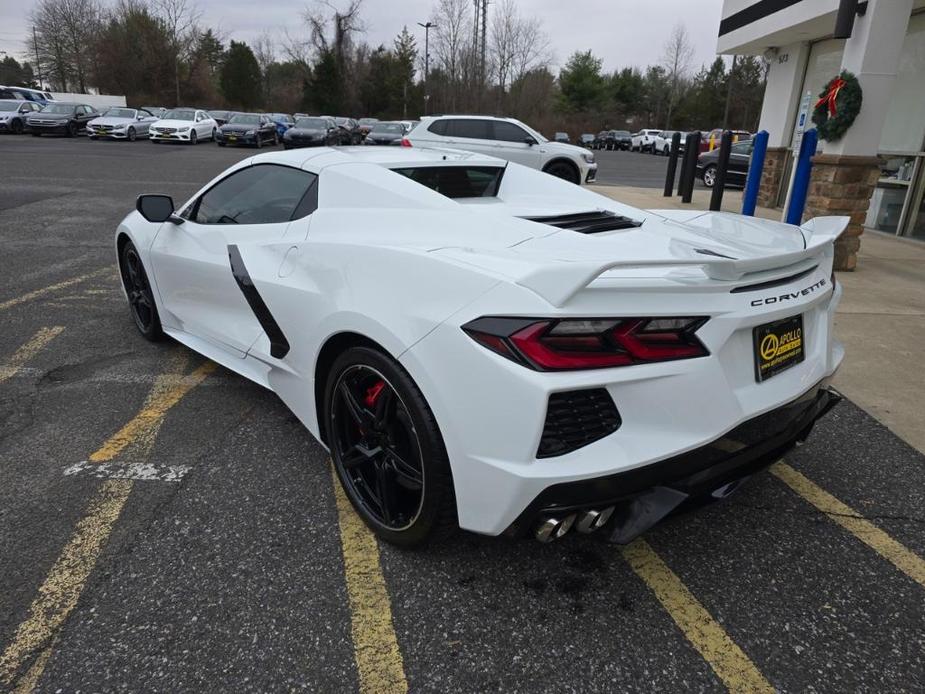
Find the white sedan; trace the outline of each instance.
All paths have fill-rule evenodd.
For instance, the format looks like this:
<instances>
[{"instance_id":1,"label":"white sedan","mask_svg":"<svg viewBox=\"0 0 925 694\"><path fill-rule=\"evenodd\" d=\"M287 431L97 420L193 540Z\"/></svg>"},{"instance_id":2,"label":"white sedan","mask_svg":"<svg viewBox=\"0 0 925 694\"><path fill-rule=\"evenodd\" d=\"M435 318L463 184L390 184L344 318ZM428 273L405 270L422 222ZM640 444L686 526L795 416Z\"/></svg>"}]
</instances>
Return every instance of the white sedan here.
<instances>
[{"instance_id":1,"label":"white sedan","mask_svg":"<svg viewBox=\"0 0 925 694\"><path fill-rule=\"evenodd\" d=\"M176 108L168 111L161 119L154 122L149 128L149 139L155 143L166 141L184 142L195 145L198 141L209 140L214 141L218 127L217 123L208 112L200 109L182 108Z\"/></svg>"},{"instance_id":2,"label":"white sedan","mask_svg":"<svg viewBox=\"0 0 925 694\"><path fill-rule=\"evenodd\" d=\"M833 317L842 291L832 275L834 243L848 218L816 218L799 227L726 213L640 210L529 168L492 157L449 150L368 147L275 151L241 160L176 208L167 195L143 195L117 229L114 245L133 321L145 339L171 338L276 393L331 454L337 476L357 512L382 539L404 546L420 545L443 529L461 528L490 535L531 534L544 542L574 532L607 532L613 542L628 542L686 501L721 498L799 443L840 397L826 385L843 359L843 349L833 336Z\"/></svg>"}]
</instances>

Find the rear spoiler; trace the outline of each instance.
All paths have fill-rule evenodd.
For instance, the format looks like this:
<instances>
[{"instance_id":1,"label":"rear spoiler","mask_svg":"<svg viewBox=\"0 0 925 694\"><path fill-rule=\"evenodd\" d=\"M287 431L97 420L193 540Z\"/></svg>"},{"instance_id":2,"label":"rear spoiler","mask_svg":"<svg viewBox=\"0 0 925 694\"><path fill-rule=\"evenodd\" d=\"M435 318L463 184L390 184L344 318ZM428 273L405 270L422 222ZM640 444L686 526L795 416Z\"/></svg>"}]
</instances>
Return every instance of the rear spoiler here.
<instances>
[{"instance_id":1,"label":"rear spoiler","mask_svg":"<svg viewBox=\"0 0 925 694\"><path fill-rule=\"evenodd\" d=\"M669 268L690 266L699 267L711 279L726 281L736 281L748 274L789 266L817 255L843 232L850 221L850 217L820 217L809 220L800 227L806 241L805 249L785 253L740 259L706 254L701 257L653 260L623 260L606 262L564 261L536 267L514 281L541 296L554 306L560 307L605 272L615 269L635 269L651 267Z\"/></svg>"}]
</instances>

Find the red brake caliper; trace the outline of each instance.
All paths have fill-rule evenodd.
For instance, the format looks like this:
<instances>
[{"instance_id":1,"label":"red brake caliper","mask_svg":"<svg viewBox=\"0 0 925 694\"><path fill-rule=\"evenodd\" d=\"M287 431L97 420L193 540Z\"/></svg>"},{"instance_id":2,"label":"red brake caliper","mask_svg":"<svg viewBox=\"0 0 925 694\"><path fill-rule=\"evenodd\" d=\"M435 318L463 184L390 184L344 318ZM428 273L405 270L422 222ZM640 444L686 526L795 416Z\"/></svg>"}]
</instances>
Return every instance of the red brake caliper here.
<instances>
[{"instance_id":1,"label":"red brake caliper","mask_svg":"<svg viewBox=\"0 0 925 694\"><path fill-rule=\"evenodd\" d=\"M367 407L373 408L385 385L384 380L380 380L366 391L364 402Z\"/></svg>"}]
</instances>

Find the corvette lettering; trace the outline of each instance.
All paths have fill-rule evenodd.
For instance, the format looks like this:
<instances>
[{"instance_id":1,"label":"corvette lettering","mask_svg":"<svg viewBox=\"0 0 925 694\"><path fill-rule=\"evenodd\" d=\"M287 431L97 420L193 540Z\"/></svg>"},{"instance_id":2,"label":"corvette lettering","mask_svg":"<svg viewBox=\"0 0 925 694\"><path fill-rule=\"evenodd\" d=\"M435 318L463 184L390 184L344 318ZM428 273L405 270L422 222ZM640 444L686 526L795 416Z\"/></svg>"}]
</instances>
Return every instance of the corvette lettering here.
<instances>
[{"instance_id":1,"label":"corvette lettering","mask_svg":"<svg viewBox=\"0 0 925 694\"><path fill-rule=\"evenodd\" d=\"M755 307L765 305L773 304L800 298L802 296L808 295L824 287L828 284L827 280L823 278L814 284L799 291L764 298L751 301L751 306Z\"/></svg>"}]
</instances>

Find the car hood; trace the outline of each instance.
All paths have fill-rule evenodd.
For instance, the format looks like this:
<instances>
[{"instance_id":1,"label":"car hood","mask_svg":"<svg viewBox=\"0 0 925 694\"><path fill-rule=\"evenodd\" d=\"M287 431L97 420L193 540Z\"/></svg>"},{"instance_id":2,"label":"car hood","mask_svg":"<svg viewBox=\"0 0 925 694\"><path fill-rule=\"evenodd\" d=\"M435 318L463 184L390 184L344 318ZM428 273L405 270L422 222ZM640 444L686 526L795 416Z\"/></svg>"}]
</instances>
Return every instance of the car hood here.
<instances>
[{"instance_id":1,"label":"car hood","mask_svg":"<svg viewBox=\"0 0 925 694\"><path fill-rule=\"evenodd\" d=\"M35 118L43 120L69 120L74 116L72 114L47 113L39 112L37 113L30 114L29 118Z\"/></svg>"},{"instance_id":2,"label":"car hood","mask_svg":"<svg viewBox=\"0 0 925 694\"><path fill-rule=\"evenodd\" d=\"M195 121L177 120L159 120L152 123L152 127L165 127L176 128L191 127L195 125Z\"/></svg>"},{"instance_id":3,"label":"car hood","mask_svg":"<svg viewBox=\"0 0 925 694\"><path fill-rule=\"evenodd\" d=\"M586 149L576 145L554 141L548 141L540 145L550 152L560 153L571 156L581 156L587 153Z\"/></svg>"},{"instance_id":4,"label":"car hood","mask_svg":"<svg viewBox=\"0 0 925 694\"><path fill-rule=\"evenodd\" d=\"M286 135L291 137L306 136L310 136L314 137L327 135L327 131L322 129L306 128L300 128L294 127L287 130Z\"/></svg>"},{"instance_id":5,"label":"car hood","mask_svg":"<svg viewBox=\"0 0 925 694\"><path fill-rule=\"evenodd\" d=\"M133 124L136 119L124 117L100 117L90 120L88 125L96 125L100 126L104 125L115 126L120 126Z\"/></svg>"},{"instance_id":6,"label":"car hood","mask_svg":"<svg viewBox=\"0 0 925 694\"><path fill-rule=\"evenodd\" d=\"M222 133L243 133L254 130L260 129L261 125L235 124L230 124L226 123L219 128Z\"/></svg>"}]
</instances>

